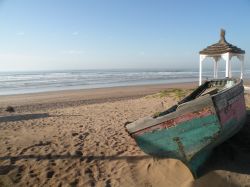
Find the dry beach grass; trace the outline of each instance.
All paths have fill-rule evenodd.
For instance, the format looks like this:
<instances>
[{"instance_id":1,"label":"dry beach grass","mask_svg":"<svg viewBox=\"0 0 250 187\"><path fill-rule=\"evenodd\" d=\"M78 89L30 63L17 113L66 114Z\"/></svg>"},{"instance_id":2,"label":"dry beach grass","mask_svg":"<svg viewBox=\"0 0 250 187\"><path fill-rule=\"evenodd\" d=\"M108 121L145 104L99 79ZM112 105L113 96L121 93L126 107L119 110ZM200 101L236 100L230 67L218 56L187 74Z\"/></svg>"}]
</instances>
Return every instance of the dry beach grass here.
<instances>
[{"instance_id":1,"label":"dry beach grass","mask_svg":"<svg viewBox=\"0 0 250 187\"><path fill-rule=\"evenodd\" d=\"M250 152L247 146L249 132L247 125L240 135L234 137L216 149L211 158L202 170L199 179L194 180L188 169L179 161L172 159L155 159L143 153L136 145L133 139L128 135L123 126L128 121L133 121L143 116L152 115L157 112L163 110L176 103L183 91L175 90L162 92L158 95L154 93L167 89L172 85L155 87L145 86L140 88L136 87L128 87L112 89L94 90L86 92L72 91L53 96L53 93L40 94L29 94L29 100L21 100L27 96L13 96L8 101L6 96L0 97L1 110L0 125L0 186L129 186L247 186L250 182L249 158ZM4 111L5 106L14 105L16 112L12 114ZM194 88L195 83L175 86L184 89ZM43 99L50 96L54 97L53 101ZM249 95L246 94L247 104L250 104Z\"/></svg>"}]
</instances>

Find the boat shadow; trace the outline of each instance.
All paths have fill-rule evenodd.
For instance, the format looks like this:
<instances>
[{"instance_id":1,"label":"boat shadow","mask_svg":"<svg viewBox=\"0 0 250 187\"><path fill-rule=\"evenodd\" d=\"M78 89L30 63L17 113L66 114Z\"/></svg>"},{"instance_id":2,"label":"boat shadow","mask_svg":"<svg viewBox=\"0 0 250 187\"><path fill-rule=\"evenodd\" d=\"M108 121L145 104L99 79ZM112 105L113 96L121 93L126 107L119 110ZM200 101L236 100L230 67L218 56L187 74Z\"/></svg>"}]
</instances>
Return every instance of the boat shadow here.
<instances>
[{"instance_id":1,"label":"boat shadow","mask_svg":"<svg viewBox=\"0 0 250 187\"><path fill-rule=\"evenodd\" d=\"M206 162L200 169L198 173L199 176L205 175L211 171L216 170L223 170L244 174L250 174L250 119L250 110L248 110L247 113L247 117L246 122L243 128L235 135L214 149L213 152L209 158Z\"/></svg>"}]
</instances>

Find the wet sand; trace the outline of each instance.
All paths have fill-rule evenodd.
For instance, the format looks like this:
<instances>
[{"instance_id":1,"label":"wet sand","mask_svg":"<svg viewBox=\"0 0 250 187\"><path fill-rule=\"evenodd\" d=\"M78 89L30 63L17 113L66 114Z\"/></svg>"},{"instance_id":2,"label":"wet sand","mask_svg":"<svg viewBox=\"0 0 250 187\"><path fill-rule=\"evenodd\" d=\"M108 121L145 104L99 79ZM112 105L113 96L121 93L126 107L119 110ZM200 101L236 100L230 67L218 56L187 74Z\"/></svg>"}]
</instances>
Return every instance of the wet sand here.
<instances>
[{"instance_id":1,"label":"wet sand","mask_svg":"<svg viewBox=\"0 0 250 187\"><path fill-rule=\"evenodd\" d=\"M98 89L55 92L9 96L0 96L0 186L246 186L250 184L250 150L249 146L250 140L250 115L243 130L235 136L217 148L200 172L199 178L195 180L186 166L176 159L155 159L144 153L137 147L133 139L128 135L123 126L128 121L133 121L137 119L163 110L176 103L180 98L174 93L163 97L155 93L172 87L186 89L194 88L196 83L186 84L139 86ZM13 114L3 111L9 105L13 106L16 110ZM247 105L250 105L249 94L246 94Z\"/></svg>"}]
</instances>

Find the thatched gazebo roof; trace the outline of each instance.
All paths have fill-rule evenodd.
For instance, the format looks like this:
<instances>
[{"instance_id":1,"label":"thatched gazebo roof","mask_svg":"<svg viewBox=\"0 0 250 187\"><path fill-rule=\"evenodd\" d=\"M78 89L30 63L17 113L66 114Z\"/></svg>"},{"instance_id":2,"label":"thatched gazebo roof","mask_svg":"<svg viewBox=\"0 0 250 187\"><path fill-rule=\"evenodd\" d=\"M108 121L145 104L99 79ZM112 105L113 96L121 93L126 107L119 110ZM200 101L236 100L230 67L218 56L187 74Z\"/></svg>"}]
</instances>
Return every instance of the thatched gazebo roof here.
<instances>
[{"instance_id":1,"label":"thatched gazebo roof","mask_svg":"<svg viewBox=\"0 0 250 187\"><path fill-rule=\"evenodd\" d=\"M219 42L218 42L214 44L209 46L201 51L199 53L203 55L220 55L228 52L230 53L241 54L245 54L245 51L227 42L225 38L225 30L221 29L220 39Z\"/></svg>"},{"instance_id":2,"label":"thatched gazebo roof","mask_svg":"<svg viewBox=\"0 0 250 187\"><path fill-rule=\"evenodd\" d=\"M237 57L241 62L241 67L240 78L243 79L244 61L244 57L245 51L227 42L225 38L225 30L221 28L220 36L220 40L216 43L212 45L211 45L199 52L200 59L199 78L199 85L203 84L202 83L202 64L205 58L212 58L214 62L214 78L217 79L218 77L218 61L223 58L226 62L225 73L225 77L231 78L232 77L231 64L231 58L233 57Z\"/></svg>"}]
</instances>

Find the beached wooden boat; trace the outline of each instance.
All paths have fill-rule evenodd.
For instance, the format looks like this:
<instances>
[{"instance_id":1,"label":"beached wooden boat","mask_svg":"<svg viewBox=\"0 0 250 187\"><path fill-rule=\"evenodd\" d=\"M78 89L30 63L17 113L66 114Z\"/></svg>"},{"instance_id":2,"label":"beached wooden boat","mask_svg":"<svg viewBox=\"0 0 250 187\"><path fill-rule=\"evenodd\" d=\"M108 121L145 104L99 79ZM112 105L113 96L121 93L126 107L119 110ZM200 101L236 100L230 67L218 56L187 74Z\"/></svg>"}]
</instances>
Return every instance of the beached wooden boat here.
<instances>
[{"instance_id":1,"label":"beached wooden boat","mask_svg":"<svg viewBox=\"0 0 250 187\"><path fill-rule=\"evenodd\" d=\"M239 131L244 124L246 117L246 109L245 105L243 80L227 79L220 79L207 81L196 89L189 95L182 100L176 105L161 113L156 117L146 117L125 125L128 132L135 140L140 148L146 153L158 157L167 157L180 159L182 161L195 173L202 163L207 159L213 148L227 139Z\"/></svg>"}]
</instances>

